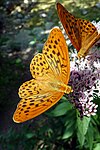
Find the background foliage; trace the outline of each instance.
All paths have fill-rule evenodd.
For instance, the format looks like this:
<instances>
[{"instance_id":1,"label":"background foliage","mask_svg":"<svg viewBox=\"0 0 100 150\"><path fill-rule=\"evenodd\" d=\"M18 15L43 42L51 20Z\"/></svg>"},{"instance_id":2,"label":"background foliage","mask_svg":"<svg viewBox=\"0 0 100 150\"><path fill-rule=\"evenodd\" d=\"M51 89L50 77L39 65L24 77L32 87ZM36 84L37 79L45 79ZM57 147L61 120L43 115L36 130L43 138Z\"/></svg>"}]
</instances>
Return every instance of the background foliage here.
<instances>
[{"instance_id":1,"label":"background foliage","mask_svg":"<svg viewBox=\"0 0 100 150\"><path fill-rule=\"evenodd\" d=\"M81 120L78 116L78 112L73 107L67 100L66 96L63 96L61 100L55 106L45 113L34 119L22 124L15 124L12 120L12 116L17 104L19 100L17 93L19 86L25 81L31 79L29 71L29 65L31 60L36 53L41 51L48 34L48 30L55 26L60 25L59 21L55 7L55 1L53 0L48 1L44 0L38 0L40 1L32 0L20 0L18 1L6 0L0 2L0 36L1 34L0 43L0 60L1 65L0 70L0 150L56 150L54 149L61 150L99 150L100 148L100 99L97 95L94 95L94 101L99 105L97 115L89 118L85 117ZM85 19L99 21L100 19L99 10L100 12L100 4L98 0L90 1L84 0L71 0L67 1L61 0L60 2L71 12L77 16Z\"/></svg>"}]
</instances>

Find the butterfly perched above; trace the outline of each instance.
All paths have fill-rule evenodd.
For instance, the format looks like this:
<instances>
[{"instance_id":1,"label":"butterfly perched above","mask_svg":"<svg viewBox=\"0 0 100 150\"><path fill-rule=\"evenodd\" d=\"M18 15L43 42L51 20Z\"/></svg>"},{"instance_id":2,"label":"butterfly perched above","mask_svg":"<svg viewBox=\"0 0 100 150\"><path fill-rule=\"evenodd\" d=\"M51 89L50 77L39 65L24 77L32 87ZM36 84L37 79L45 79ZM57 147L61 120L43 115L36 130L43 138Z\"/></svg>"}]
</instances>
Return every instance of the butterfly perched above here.
<instances>
[{"instance_id":1,"label":"butterfly perched above","mask_svg":"<svg viewBox=\"0 0 100 150\"><path fill-rule=\"evenodd\" d=\"M78 56L79 58L84 57L88 54L89 50L100 38L100 33L98 33L97 28L90 22L86 20L80 19L79 17L79 19L74 16L70 13L59 3L57 3L57 9L58 15L63 26L67 34L73 45L77 50L78 52Z\"/></svg>"},{"instance_id":2,"label":"butterfly perched above","mask_svg":"<svg viewBox=\"0 0 100 150\"><path fill-rule=\"evenodd\" d=\"M22 84L19 89L19 96L21 100L18 105L13 117L14 122L18 123L26 121L35 117L39 115L47 110L60 100L64 93L70 94L68 93L72 92L72 90L70 86L67 85L69 80L70 74L70 64L68 52L68 48L66 44L66 42L62 33L59 28L53 28L45 44L44 45L42 53L37 54L32 60L30 66L30 71L32 75L33 79Z\"/></svg>"}]
</instances>

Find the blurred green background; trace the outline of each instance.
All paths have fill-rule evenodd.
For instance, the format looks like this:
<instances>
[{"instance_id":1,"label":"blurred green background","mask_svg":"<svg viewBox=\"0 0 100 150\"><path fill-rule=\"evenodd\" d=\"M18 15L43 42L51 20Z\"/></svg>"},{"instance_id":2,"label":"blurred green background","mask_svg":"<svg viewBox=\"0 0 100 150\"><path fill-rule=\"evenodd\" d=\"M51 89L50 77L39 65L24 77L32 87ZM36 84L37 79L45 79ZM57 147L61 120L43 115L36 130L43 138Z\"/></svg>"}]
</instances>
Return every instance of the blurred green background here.
<instances>
[{"instance_id":1,"label":"blurred green background","mask_svg":"<svg viewBox=\"0 0 100 150\"><path fill-rule=\"evenodd\" d=\"M64 96L61 101L48 111L45 113L25 123L21 124L17 124L12 121L12 116L19 101L18 93L18 89L22 83L32 78L31 77L29 69L30 62L33 57L36 53L41 52L44 43L48 35L50 29L55 26L61 26L60 22L57 15L56 6L56 0L50 0L49 1L43 0L6 0L1 0L0 3L0 150L63 150L100 150L100 116L99 111L96 116L89 118L85 117L82 121L78 118L76 110L73 110L71 105ZM65 1L63 0L59 0L71 13L78 17L92 21L100 21L100 4L99 0L69 0ZM98 101L98 97L95 96L94 99Z\"/></svg>"}]
</instances>

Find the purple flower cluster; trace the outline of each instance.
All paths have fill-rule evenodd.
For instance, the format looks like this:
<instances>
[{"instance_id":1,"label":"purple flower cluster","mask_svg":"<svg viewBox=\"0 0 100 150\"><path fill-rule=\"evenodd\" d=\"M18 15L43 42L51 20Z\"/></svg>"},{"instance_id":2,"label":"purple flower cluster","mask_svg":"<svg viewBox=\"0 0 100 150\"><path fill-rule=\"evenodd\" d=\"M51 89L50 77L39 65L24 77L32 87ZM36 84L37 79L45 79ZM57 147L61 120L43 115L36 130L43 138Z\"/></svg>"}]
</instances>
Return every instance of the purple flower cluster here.
<instances>
[{"instance_id":1,"label":"purple flower cluster","mask_svg":"<svg viewBox=\"0 0 100 150\"><path fill-rule=\"evenodd\" d=\"M96 91L98 92L97 95L100 96L100 51L98 47L97 46L93 46L93 48L91 50L90 54L87 54L89 55L85 57L85 59L78 60L77 55L77 53L70 54L71 60L70 64L71 68L71 73L70 78L69 85L71 85L73 89L73 92L68 95L69 100L71 100L71 101L78 110L79 110L80 114L81 117L85 116L89 116L94 115L96 114L98 105L96 105L93 101L93 95L95 92ZM100 44L100 41L97 42Z\"/></svg>"}]
</instances>

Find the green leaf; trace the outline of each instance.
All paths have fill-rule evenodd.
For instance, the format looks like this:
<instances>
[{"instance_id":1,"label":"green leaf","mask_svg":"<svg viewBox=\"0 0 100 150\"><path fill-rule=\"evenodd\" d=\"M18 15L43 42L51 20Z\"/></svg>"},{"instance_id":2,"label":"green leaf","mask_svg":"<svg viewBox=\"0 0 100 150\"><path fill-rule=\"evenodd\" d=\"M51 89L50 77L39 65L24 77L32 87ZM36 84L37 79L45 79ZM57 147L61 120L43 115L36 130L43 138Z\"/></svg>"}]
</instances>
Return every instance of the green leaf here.
<instances>
[{"instance_id":1,"label":"green leaf","mask_svg":"<svg viewBox=\"0 0 100 150\"><path fill-rule=\"evenodd\" d=\"M66 139L70 137L71 137L74 132L75 126L74 127L74 122L73 119L71 123L70 121L69 123L66 127L64 133L62 137L62 139Z\"/></svg>"},{"instance_id":2,"label":"green leaf","mask_svg":"<svg viewBox=\"0 0 100 150\"><path fill-rule=\"evenodd\" d=\"M52 115L56 117L61 116L66 114L68 110L72 108L72 107L70 103L66 101L67 102L63 102L58 105L57 106L51 113L52 113Z\"/></svg>"},{"instance_id":3,"label":"green leaf","mask_svg":"<svg viewBox=\"0 0 100 150\"><path fill-rule=\"evenodd\" d=\"M30 42L30 43L28 44L33 45L36 43L36 38L35 40Z\"/></svg>"},{"instance_id":4,"label":"green leaf","mask_svg":"<svg viewBox=\"0 0 100 150\"><path fill-rule=\"evenodd\" d=\"M64 96L62 96L61 100L63 101L61 102L66 102L67 98Z\"/></svg>"},{"instance_id":5,"label":"green leaf","mask_svg":"<svg viewBox=\"0 0 100 150\"><path fill-rule=\"evenodd\" d=\"M66 115L66 119L64 124L66 127L69 123L70 122L74 121L75 123L76 121L76 114L75 110L69 110Z\"/></svg>"},{"instance_id":6,"label":"green leaf","mask_svg":"<svg viewBox=\"0 0 100 150\"><path fill-rule=\"evenodd\" d=\"M87 132L90 121L90 118L84 117L83 117L82 121L78 116L77 119L77 129L78 131L77 132L78 140L81 146L83 146L83 145L85 141L85 136Z\"/></svg>"},{"instance_id":7,"label":"green leaf","mask_svg":"<svg viewBox=\"0 0 100 150\"><path fill-rule=\"evenodd\" d=\"M86 139L89 146L89 149L92 150L94 137L93 127L91 126L89 126L86 136Z\"/></svg>"},{"instance_id":8,"label":"green leaf","mask_svg":"<svg viewBox=\"0 0 100 150\"><path fill-rule=\"evenodd\" d=\"M22 62L23 61L19 58L16 59L16 64L18 64Z\"/></svg>"},{"instance_id":9,"label":"green leaf","mask_svg":"<svg viewBox=\"0 0 100 150\"><path fill-rule=\"evenodd\" d=\"M66 139L72 136L73 132L73 130L71 129L67 130L69 129L66 129L62 137L62 139Z\"/></svg>"},{"instance_id":10,"label":"green leaf","mask_svg":"<svg viewBox=\"0 0 100 150\"><path fill-rule=\"evenodd\" d=\"M92 150L100 150L100 143L97 143L95 146L96 147Z\"/></svg>"},{"instance_id":11,"label":"green leaf","mask_svg":"<svg viewBox=\"0 0 100 150\"><path fill-rule=\"evenodd\" d=\"M26 138L30 139L31 138L35 135L32 133L28 133L24 136L26 136Z\"/></svg>"},{"instance_id":12,"label":"green leaf","mask_svg":"<svg viewBox=\"0 0 100 150\"><path fill-rule=\"evenodd\" d=\"M73 119L76 117L74 116L70 117L71 118L67 117L69 118L66 117L65 125L65 129L63 134L62 139L66 139L70 137L71 137L75 130L76 126L76 119ZM74 111L70 110L70 113L74 114L72 112Z\"/></svg>"}]
</instances>

